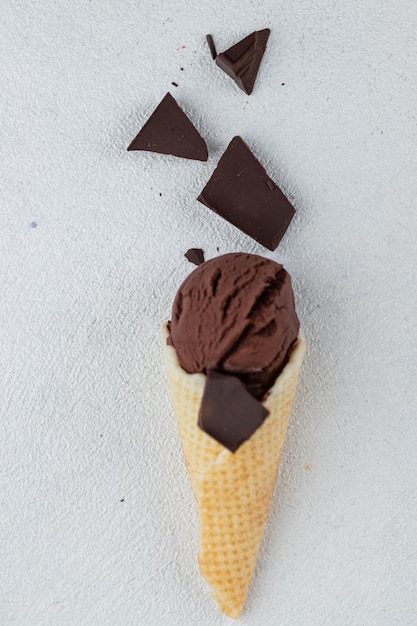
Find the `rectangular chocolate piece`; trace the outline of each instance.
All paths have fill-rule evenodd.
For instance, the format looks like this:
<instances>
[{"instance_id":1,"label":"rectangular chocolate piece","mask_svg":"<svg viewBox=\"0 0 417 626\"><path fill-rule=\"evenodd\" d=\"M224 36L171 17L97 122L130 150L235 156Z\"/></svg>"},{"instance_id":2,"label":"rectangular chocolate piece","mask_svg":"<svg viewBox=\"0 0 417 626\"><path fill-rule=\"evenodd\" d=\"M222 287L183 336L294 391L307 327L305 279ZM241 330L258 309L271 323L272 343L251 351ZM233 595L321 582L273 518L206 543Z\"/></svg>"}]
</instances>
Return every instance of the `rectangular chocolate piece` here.
<instances>
[{"instance_id":1,"label":"rectangular chocolate piece","mask_svg":"<svg viewBox=\"0 0 417 626\"><path fill-rule=\"evenodd\" d=\"M212 176L198 198L199 201L270 250L275 250L286 231L291 220L295 213L295 209L277 185L270 179L262 165L256 158L241 137L236 136L232 140L220 160Z\"/></svg>"},{"instance_id":2,"label":"rectangular chocolate piece","mask_svg":"<svg viewBox=\"0 0 417 626\"><path fill-rule=\"evenodd\" d=\"M231 375L226 375L210 370L208 373L198 419L198 426L204 431L232 452L236 451L244 442L248 440L263 423L270 412L249 393L239 378Z\"/></svg>"}]
</instances>

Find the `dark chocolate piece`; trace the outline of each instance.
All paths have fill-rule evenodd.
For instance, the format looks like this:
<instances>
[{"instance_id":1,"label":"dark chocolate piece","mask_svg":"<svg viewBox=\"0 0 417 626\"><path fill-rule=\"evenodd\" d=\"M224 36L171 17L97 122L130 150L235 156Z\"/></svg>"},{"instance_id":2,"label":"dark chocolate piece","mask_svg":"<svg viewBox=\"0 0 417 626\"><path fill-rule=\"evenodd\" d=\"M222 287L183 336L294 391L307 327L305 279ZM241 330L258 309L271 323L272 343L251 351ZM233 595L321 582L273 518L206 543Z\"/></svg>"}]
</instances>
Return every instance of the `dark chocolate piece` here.
<instances>
[{"instance_id":1,"label":"dark chocolate piece","mask_svg":"<svg viewBox=\"0 0 417 626\"><path fill-rule=\"evenodd\" d=\"M256 158L241 137L236 136L231 141L207 184L199 196L198 201L205 205L270 250L275 250L283 236L296 210L276 184L270 179L262 165Z\"/></svg>"},{"instance_id":2,"label":"dark chocolate piece","mask_svg":"<svg viewBox=\"0 0 417 626\"><path fill-rule=\"evenodd\" d=\"M206 161L208 157L207 144L169 92L168 92L128 148L128 151L137 150L149 151L164 154L168 154L183 158Z\"/></svg>"},{"instance_id":3,"label":"dark chocolate piece","mask_svg":"<svg viewBox=\"0 0 417 626\"><path fill-rule=\"evenodd\" d=\"M252 93L254 85L270 33L270 29L264 29L252 33L224 52L216 55L216 51L213 40L210 34L206 38L213 58L221 69L236 82L239 87L248 95Z\"/></svg>"},{"instance_id":4,"label":"dark chocolate piece","mask_svg":"<svg viewBox=\"0 0 417 626\"><path fill-rule=\"evenodd\" d=\"M221 374L211 369L208 374L199 414L198 425L201 429L230 450L234 452L260 427L270 412L248 392L238 377Z\"/></svg>"},{"instance_id":5,"label":"dark chocolate piece","mask_svg":"<svg viewBox=\"0 0 417 626\"><path fill-rule=\"evenodd\" d=\"M184 255L187 259L189 261L197 266L205 262L204 255L204 251L201 249L192 248L194 249L189 249Z\"/></svg>"}]
</instances>

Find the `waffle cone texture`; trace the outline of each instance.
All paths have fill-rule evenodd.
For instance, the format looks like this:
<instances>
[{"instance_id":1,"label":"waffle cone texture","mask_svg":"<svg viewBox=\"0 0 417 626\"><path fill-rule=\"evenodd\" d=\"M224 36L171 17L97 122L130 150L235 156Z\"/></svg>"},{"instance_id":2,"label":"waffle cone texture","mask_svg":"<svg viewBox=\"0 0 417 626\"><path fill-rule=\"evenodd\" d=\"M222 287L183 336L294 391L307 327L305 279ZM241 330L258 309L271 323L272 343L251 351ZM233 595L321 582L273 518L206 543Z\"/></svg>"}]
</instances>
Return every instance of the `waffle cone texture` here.
<instances>
[{"instance_id":1,"label":"waffle cone texture","mask_svg":"<svg viewBox=\"0 0 417 626\"><path fill-rule=\"evenodd\" d=\"M202 576L206 579L221 610L230 617L239 619L250 586L271 502L297 381L305 350L305 344L302 338L298 337L293 347L287 364L275 382L263 404L268 409L270 414L252 436L234 454L199 428L197 422L206 379L204 374L189 374L180 366L175 348L166 344L169 332L166 324L163 329L164 354L171 393L188 472L198 508L200 527L199 565Z\"/></svg>"}]
</instances>

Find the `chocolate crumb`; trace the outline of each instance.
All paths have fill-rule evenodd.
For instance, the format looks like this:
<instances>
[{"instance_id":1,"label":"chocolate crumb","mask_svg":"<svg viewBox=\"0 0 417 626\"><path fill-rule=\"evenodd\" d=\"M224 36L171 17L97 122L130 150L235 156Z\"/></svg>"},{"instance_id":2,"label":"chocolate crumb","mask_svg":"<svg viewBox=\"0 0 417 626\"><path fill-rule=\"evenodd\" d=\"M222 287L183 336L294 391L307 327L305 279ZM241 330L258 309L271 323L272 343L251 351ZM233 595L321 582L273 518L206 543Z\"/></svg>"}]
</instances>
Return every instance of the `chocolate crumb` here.
<instances>
[{"instance_id":1,"label":"chocolate crumb","mask_svg":"<svg viewBox=\"0 0 417 626\"><path fill-rule=\"evenodd\" d=\"M124 497L123 499L120 500L121 503L125 501Z\"/></svg>"},{"instance_id":2,"label":"chocolate crumb","mask_svg":"<svg viewBox=\"0 0 417 626\"><path fill-rule=\"evenodd\" d=\"M192 248L194 249L189 249L184 255L187 259L187 260L196 265L200 265L200 264L204 263L205 259L204 258L204 251L201 249Z\"/></svg>"},{"instance_id":3,"label":"chocolate crumb","mask_svg":"<svg viewBox=\"0 0 417 626\"><path fill-rule=\"evenodd\" d=\"M178 87L178 84L177 83L172 81L171 84L176 87Z\"/></svg>"},{"instance_id":4,"label":"chocolate crumb","mask_svg":"<svg viewBox=\"0 0 417 626\"><path fill-rule=\"evenodd\" d=\"M167 324L168 338L167 336L166 344L169 346L173 346L173 344L171 336L171 321L168 321Z\"/></svg>"}]
</instances>

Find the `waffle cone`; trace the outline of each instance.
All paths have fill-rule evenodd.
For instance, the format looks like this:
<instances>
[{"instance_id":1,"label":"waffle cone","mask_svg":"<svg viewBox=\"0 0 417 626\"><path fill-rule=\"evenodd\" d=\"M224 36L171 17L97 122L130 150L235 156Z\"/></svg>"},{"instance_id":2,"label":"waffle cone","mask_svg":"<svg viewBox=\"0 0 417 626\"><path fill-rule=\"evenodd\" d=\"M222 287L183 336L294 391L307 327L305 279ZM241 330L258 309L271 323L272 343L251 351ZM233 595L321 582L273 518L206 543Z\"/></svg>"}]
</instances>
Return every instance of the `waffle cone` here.
<instances>
[{"instance_id":1,"label":"waffle cone","mask_svg":"<svg viewBox=\"0 0 417 626\"><path fill-rule=\"evenodd\" d=\"M296 341L287 364L275 382L263 404L271 412L262 425L255 432L234 454L199 428L197 421L206 378L203 374L188 374L180 366L175 349L165 343L169 329L164 326L164 350L167 372L188 472L198 507L200 526L200 540L199 563L201 573L213 590L213 596L222 611L232 618L239 618L249 589L271 502L292 403L306 345L300 335Z\"/></svg>"}]
</instances>

